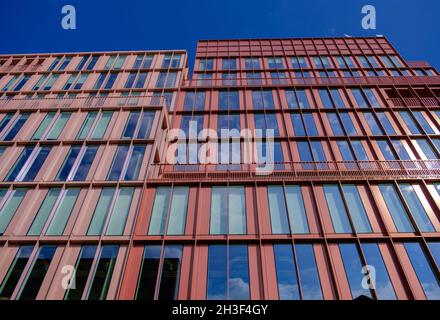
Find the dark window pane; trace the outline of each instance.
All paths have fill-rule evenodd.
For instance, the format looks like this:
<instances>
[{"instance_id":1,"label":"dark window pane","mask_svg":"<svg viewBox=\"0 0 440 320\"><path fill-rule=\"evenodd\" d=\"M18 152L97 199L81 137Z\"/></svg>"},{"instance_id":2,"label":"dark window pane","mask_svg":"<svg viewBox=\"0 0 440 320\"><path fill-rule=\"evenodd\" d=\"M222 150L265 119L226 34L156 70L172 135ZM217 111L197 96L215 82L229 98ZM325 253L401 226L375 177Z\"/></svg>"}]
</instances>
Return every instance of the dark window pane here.
<instances>
[{"instance_id":1,"label":"dark window pane","mask_svg":"<svg viewBox=\"0 0 440 320\"><path fill-rule=\"evenodd\" d=\"M174 246L165 246L165 249L162 268L160 285L159 289L158 298L160 300L173 300L177 299L178 290L179 286L180 274L180 270L182 254L183 249L182 246L172 245Z\"/></svg>"},{"instance_id":2,"label":"dark window pane","mask_svg":"<svg viewBox=\"0 0 440 320\"><path fill-rule=\"evenodd\" d=\"M68 289L65 295L65 300L79 300L81 299L90 273L94 258L96 250L96 246L85 245L81 249L80 255L78 259L77 263L75 267L75 288Z\"/></svg>"},{"instance_id":3,"label":"dark window pane","mask_svg":"<svg viewBox=\"0 0 440 320\"><path fill-rule=\"evenodd\" d=\"M28 261L33 250L33 246L22 246L18 251L6 275L5 276L3 281L0 286L0 300L8 300L10 299L17 284L21 276Z\"/></svg>"},{"instance_id":4,"label":"dark window pane","mask_svg":"<svg viewBox=\"0 0 440 320\"><path fill-rule=\"evenodd\" d=\"M101 252L100 258L95 272L94 277L88 297L88 300L105 300L106 298L112 277L119 249L119 246L106 245L102 247Z\"/></svg>"},{"instance_id":5,"label":"dark window pane","mask_svg":"<svg viewBox=\"0 0 440 320\"><path fill-rule=\"evenodd\" d=\"M32 267L22 290L19 296L19 300L34 300L37 296L44 279L49 268L51 262L56 250L56 246L41 246L38 256Z\"/></svg>"},{"instance_id":6,"label":"dark window pane","mask_svg":"<svg viewBox=\"0 0 440 320\"><path fill-rule=\"evenodd\" d=\"M136 294L136 300L154 300L156 281L157 279L160 260L161 250L161 246L154 245L156 246L146 246L144 250L143 258L141 267Z\"/></svg>"}]
</instances>

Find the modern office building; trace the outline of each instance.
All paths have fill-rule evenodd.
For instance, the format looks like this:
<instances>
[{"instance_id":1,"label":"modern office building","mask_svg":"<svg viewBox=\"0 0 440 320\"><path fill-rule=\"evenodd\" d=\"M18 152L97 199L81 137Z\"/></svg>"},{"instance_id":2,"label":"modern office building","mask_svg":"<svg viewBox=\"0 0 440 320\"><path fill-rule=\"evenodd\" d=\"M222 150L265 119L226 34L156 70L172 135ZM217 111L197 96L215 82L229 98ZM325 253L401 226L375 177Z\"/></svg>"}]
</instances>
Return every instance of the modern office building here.
<instances>
[{"instance_id":1,"label":"modern office building","mask_svg":"<svg viewBox=\"0 0 440 320\"><path fill-rule=\"evenodd\" d=\"M440 299L440 74L426 62L406 61L384 37L351 38L326 38L215 40L199 41L191 78L185 51L112 52L14 55L0 57L0 299L353 299L364 296L374 299ZM263 162L270 162L271 171L258 172ZM224 129L239 135L218 139ZM178 164L170 163L170 154L178 155Z\"/></svg>"}]
</instances>

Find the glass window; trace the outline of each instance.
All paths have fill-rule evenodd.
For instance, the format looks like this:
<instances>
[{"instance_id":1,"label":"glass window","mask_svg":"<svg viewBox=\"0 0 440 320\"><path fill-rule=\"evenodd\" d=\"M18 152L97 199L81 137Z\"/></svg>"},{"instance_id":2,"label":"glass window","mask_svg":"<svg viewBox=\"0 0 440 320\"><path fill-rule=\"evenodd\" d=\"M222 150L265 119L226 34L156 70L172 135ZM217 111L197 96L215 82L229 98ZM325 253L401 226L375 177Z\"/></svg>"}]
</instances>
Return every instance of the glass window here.
<instances>
[{"instance_id":1,"label":"glass window","mask_svg":"<svg viewBox=\"0 0 440 320\"><path fill-rule=\"evenodd\" d=\"M2 283L0 285L0 300L9 300L11 297L28 262L33 250L33 246L21 246L18 250L17 254L15 255L14 259L5 276Z\"/></svg>"},{"instance_id":2,"label":"glass window","mask_svg":"<svg viewBox=\"0 0 440 320\"><path fill-rule=\"evenodd\" d=\"M56 202L59 197L61 190L60 188L50 188L46 194L45 198L42 203L34 220L27 234L27 235L32 236L40 235L45 225L47 220L52 212Z\"/></svg>"},{"instance_id":3,"label":"glass window","mask_svg":"<svg viewBox=\"0 0 440 320\"><path fill-rule=\"evenodd\" d=\"M79 188L70 188L63 191L59 197L59 202L56 208L53 209L53 212L49 218L51 220L47 228L46 235L63 235L65 227L69 219L81 189Z\"/></svg>"},{"instance_id":4,"label":"glass window","mask_svg":"<svg viewBox=\"0 0 440 320\"><path fill-rule=\"evenodd\" d=\"M315 122L314 118L312 113L303 113L302 115L304 122L305 127L308 135L311 136L317 136L319 135Z\"/></svg>"},{"instance_id":5,"label":"glass window","mask_svg":"<svg viewBox=\"0 0 440 320\"><path fill-rule=\"evenodd\" d=\"M153 300L155 297L155 290L157 279L160 262L161 250L161 246L157 245L148 245L150 246L145 246L143 254L135 297L136 300Z\"/></svg>"},{"instance_id":6,"label":"glass window","mask_svg":"<svg viewBox=\"0 0 440 320\"><path fill-rule=\"evenodd\" d=\"M214 63L213 59L200 59L199 62L199 70L204 71L208 71L213 70L213 67Z\"/></svg>"},{"instance_id":7,"label":"glass window","mask_svg":"<svg viewBox=\"0 0 440 320\"><path fill-rule=\"evenodd\" d=\"M97 112L88 112L86 117L78 134L76 138L79 140L83 140L87 138L88 134L96 119L98 114Z\"/></svg>"},{"instance_id":8,"label":"glass window","mask_svg":"<svg viewBox=\"0 0 440 320\"><path fill-rule=\"evenodd\" d=\"M345 104L342 98L338 89L331 89L329 90L330 94L331 98L332 98L334 106L337 108L345 108Z\"/></svg>"},{"instance_id":9,"label":"glass window","mask_svg":"<svg viewBox=\"0 0 440 320\"><path fill-rule=\"evenodd\" d=\"M107 296L116 262L117 254L118 256L119 246L115 245L104 245L101 249L99 260L96 267L93 277L90 290L87 299L90 300L105 300Z\"/></svg>"},{"instance_id":10,"label":"glass window","mask_svg":"<svg viewBox=\"0 0 440 320\"><path fill-rule=\"evenodd\" d=\"M239 99L239 95L238 91L219 91L218 96L218 109L221 110L238 110L240 107Z\"/></svg>"},{"instance_id":11,"label":"glass window","mask_svg":"<svg viewBox=\"0 0 440 320\"><path fill-rule=\"evenodd\" d=\"M102 139L106 131L111 119L113 115L113 111L104 111L106 112L102 112L94 127L90 137L92 139Z\"/></svg>"},{"instance_id":12,"label":"glass window","mask_svg":"<svg viewBox=\"0 0 440 320\"><path fill-rule=\"evenodd\" d=\"M408 216L408 213L404 207L395 188L392 184L379 184L379 189L381 193L386 205L395 225L398 232L414 232L414 228Z\"/></svg>"},{"instance_id":13,"label":"glass window","mask_svg":"<svg viewBox=\"0 0 440 320\"><path fill-rule=\"evenodd\" d=\"M388 135L392 135L396 134L396 133L387 116L384 112L377 112L376 114L378 118L379 121L385 130L386 134Z\"/></svg>"},{"instance_id":14,"label":"glass window","mask_svg":"<svg viewBox=\"0 0 440 320\"><path fill-rule=\"evenodd\" d=\"M397 298L390 278L387 269L385 265L378 245L374 243L362 243L361 245L364 256L367 264L375 268L375 288L374 288L377 298L383 300L396 300Z\"/></svg>"},{"instance_id":15,"label":"glass window","mask_svg":"<svg viewBox=\"0 0 440 320\"><path fill-rule=\"evenodd\" d=\"M401 192L408 206L410 211L420 230L424 232L435 232L434 226L432 224L427 213L424 208L421 201L418 196L412 185L407 183L400 183L399 186Z\"/></svg>"},{"instance_id":16,"label":"glass window","mask_svg":"<svg viewBox=\"0 0 440 320\"><path fill-rule=\"evenodd\" d=\"M339 114L339 115L344 127L346 134L350 136L357 135L357 131L353 123L349 113L343 112Z\"/></svg>"},{"instance_id":17,"label":"glass window","mask_svg":"<svg viewBox=\"0 0 440 320\"><path fill-rule=\"evenodd\" d=\"M86 68L88 70L92 70L94 67L99 58L98 56L92 56L91 61L90 59L89 63Z\"/></svg>"},{"instance_id":18,"label":"glass window","mask_svg":"<svg viewBox=\"0 0 440 320\"><path fill-rule=\"evenodd\" d=\"M321 300L323 299L320 281L313 248L313 245L309 244L295 244L295 251L296 259L298 266L298 270L301 287L302 299L307 300Z\"/></svg>"},{"instance_id":19,"label":"glass window","mask_svg":"<svg viewBox=\"0 0 440 320\"><path fill-rule=\"evenodd\" d=\"M353 148L355 155L358 161L367 161L369 160L362 143L362 141L351 141L351 144Z\"/></svg>"},{"instance_id":20,"label":"glass window","mask_svg":"<svg viewBox=\"0 0 440 320\"><path fill-rule=\"evenodd\" d=\"M143 157L145 152L145 146L141 145L127 146L129 145L119 145L114 156L112 165L107 176L107 180L113 180L113 181L122 179L125 180L138 180Z\"/></svg>"},{"instance_id":21,"label":"glass window","mask_svg":"<svg viewBox=\"0 0 440 320\"><path fill-rule=\"evenodd\" d=\"M300 186L290 185L292 186L286 186L284 191L283 186L268 186L267 193L268 191L268 197L271 221L272 229L272 234L285 234L290 233L294 234L309 233L308 224Z\"/></svg>"},{"instance_id":22,"label":"glass window","mask_svg":"<svg viewBox=\"0 0 440 320\"><path fill-rule=\"evenodd\" d=\"M334 108L334 106L329 94L328 90L324 89L320 89L319 91L319 95L321 99L322 105L325 108Z\"/></svg>"},{"instance_id":23,"label":"glass window","mask_svg":"<svg viewBox=\"0 0 440 320\"><path fill-rule=\"evenodd\" d=\"M115 188L103 188L100 195L99 199L94 211L92 220L88 230L87 235L98 235L102 234L103 229L106 221L105 221L107 217L107 213L110 212L111 207L113 198L115 194Z\"/></svg>"},{"instance_id":24,"label":"glass window","mask_svg":"<svg viewBox=\"0 0 440 320\"><path fill-rule=\"evenodd\" d=\"M390 143L386 140L377 140L377 143L380 149L385 160L390 161L392 161L397 160L396 156L392 147Z\"/></svg>"},{"instance_id":25,"label":"glass window","mask_svg":"<svg viewBox=\"0 0 440 320\"><path fill-rule=\"evenodd\" d=\"M343 159L343 161L354 161L356 160L350 147L348 142L340 140L336 142L338 146L338 148Z\"/></svg>"},{"instance_id":26,"label":"glass window","mask_svg":"<svg viewBox=\"0 0 440 320\"><path fill-rule=\"evenodd\" d=\"M406 149L402 141L393 139L391 142L394 149L398 156L400 160L411 160L411 158Z\"/></svg>"},{"instance_id":27,"label":"glass window","mask_svg":"<svg viewBox=\"0 0 440 320\"><path fill-rule=\"evenodd\" d=\"M161 246L145 246L140 274L136 294L136 300L151 300L155 299L164 300L173 300L177 299L180 277L180 270L183 247L174 245L172 246L165 246L162 264L162 269L159 273ZM155 287L158 275L160 278L158 292L155 294Z\"/></svg>"},{"instance_id":28,"label":"glass window","mask_svg":"<svg viewBox=\"0 0 440 320\"><path fill-rule=\"evenodd\" d=\"M2 132L5 127L6 127L13 117L14 115L14 113L7 113L0 121L0 133Z\"/></svg>"},{"instance_id":29,"label":"glass window","mask_svg":"<svg viewBox=\"0 0 440 320\"><path fill-rule=\"evenodd\" d=\"M338 136L340 136L345 135L342 125L338 116L336 113L327 113L327 117L331 128L333 132L333 135Z\"/></svg>"},{"instance_id":30,"label":"glass window","mask_svg":"<svg viewBox=\"0 0 440 320\"><path fill-rule=\"evenodd\" d=\"M343 184L342 189L343 195L345 199L349 213L355 228L357 232L362 233L368 233L372 231L367 215L366 211L360 196L359 191L356 185L347 184Z\"/></svg>"},{"instance_id":31,"label":"glass window","mask_svg":"<svg viewBox=\"0 0 440 320\"><path fill-rule=\"evenodd\" d=\"M295 136L305 136L306 134L305 128L303 123L301 114L297 113L292 113L291 115L291 119Z\"/></svg>"},{"instance_id":32,"label":"glass window","mask_svg":"<svg viewBox=\"0 0 440 320\"><path fill-rule=\"evenodd\" d=\"M213 186L211 194L211 210L210 233L213 234L246 234L246 200L244 187L240 186Z\"/></svg>"},{"instance_id":33,"label":"glass window","mask_svg":"<svg viewBox=\"0 0 440 320\"><path fill-rule=\"evenodd\" d=\"M259 58L246 58L245 61L245 66L246 70L257 70L261 69L260 64Z\"/></svg>"},{"instance_id":34,"label":"glass window","mask_svg":"<svg viewBox=\"0 0 440 320\"><path fill-rule=\"evenodd\" d=\"M44 163L49 153L50 153L51 147L36 147L34 148L29 146L24 149L19 158L15 163L13 167L10 171L5 180L8 181L33 181Z\"/></svg>"},{"instance_id":35,"label":"glass window","mask_svg":"<svg viewBox=\"0 0 440 320\"><path fill-rule=\"evenodd\" d=\"M117 192L111 212L108 212L109 219L106 228L105 235L115 236L119 235L123 235L125 227L131 204L134 193L134 187L121 187Z\"/></svg>"},{"instance_id":36,"label":"glass window","mask_svg":"<svg viewBox=\"0 0 440 320\"><path fill-rule=\"evenodd\" d=\"M15 138L17 134L26 122L29 117L29 113L24 113L18 115L11 126L10 126L1 140L6 141L11 141Z\"/></svg>"},{"instance_id":37,"label":"glass window","mask_svg":"<svg viewBox=\"0 0 440 320\"><path fill-rule=\"evenodd\" d=\"M259 90L257 91L252 91L252 95L253 107L255 109L274 109L274 102L272 92L271 90Z\"/></svg>"},{"instance_id":38,"label":"glass window","mask_svg":"<svg viewBox=\"0 0 440 320\"><path fill-rule=\"evenodd\" d=\"M210 245L208 255L207 293L207 300L221 299L242 300L246 300L250 298L250 292L249 288L250 284L248 261L248 250L247 245L231 245L228 247L224 245Z\"/></svg>"},{"instance_id":39,"label":"glass window","mask_svg":"<svg viewBox=\"0 0 440 320\"><path fill-rule=\"evenodd\" d=\"M440 265L440 242L428 242L427 244L431 253L434 258L436 262L437 267L439 267Z\"/></svg>"},{"instance_id":40,"label":"glass window","mask_svg":"<svg viewBox=\"0 0 440 320\"><path fill-rule=\"evenodd\" d=\"M48 133L46 137L47 140L55 140L59 137L65 126L70 118L71 114L70 112L61 112L57 119Z\"/></svg>"},{"instance_id":41,"label":"glass window","mask_svg":"<svg viewBox=\"0 0 440 320\"><path fill-rule=\"evenodd\" d=\"M299 56L295 56L291 58L292 69L293 68L297 69L302 68L308 68L307 62L305 57Z\"/></svg>"},{"instance_id":42,"label":"glass window","mask_svg":"<svg viewBox=\"0 0 440 320\"><path fill-rule=\"evenodd\" d=\"M37 296L45 277L48 270L57 247L52 245L47 245L40 247L38 255L31 268L28 274L21 290L18 296L18 300L34 300Z\"/></svg>"},{"instance_id":43,"label":"glass window","mask_svg":"<svg viewBox=\"0 0 440 320\"><path fill-rule=\"evenodd\" d=\"M86 235L100 235L105 233L107 235L122 235L124 231L134 192L134 188L128 187L118 189L110 188L103 188L94 212L93 217Z\"/></svg>"},{"instance_id":44,"label":"glass window","mask_svg":"<svg viewBox=\"0 0 440 320\"><path fill-rule=\"evenodd\" d=\"M89 58L89 56L82 56L82 57L75 70L80 71L78 70L82 70L85 64Z\"/></svg>"},{"instance_id":45,"label":"glass window","mask_svg":"<svg viewBox=\"0 0 440 320\"><path fill-rule=\"evenodd\" d=\"M283 66L282 58L280 57L276 57L272 58L267 58L269 69L281 69L285 68Z\"/></svg>"},{"instance_id":46,"label":"glass window","mask_svg":"<svg viewBox=\"0 0 440 320\"><path fill-rule=\"evenodd\" d=\"M301 244L295 245L295 258L292 250L292 246L288 244L276 244L274 247L274 252L276 269L278 286L279 299L284 300L296 300L300 299L309 300L319 300L323 299L319 277L312 244ZM301 290L298 285L299 281L301 285ZM297 268L295 265L295 260L297 263ZM297 269L298 270L299 278L297 275Z\"/></svg>"},{"instance_id":47,"label":"glass window","mask_svg":"<svg viewBox=\"0 0 440 320\"><path fill-rule=\"evenodd\" d=\"M160 72L158 78L156 85L156 88L170 88L174 87L176 82L177 76L177 72Z\"/></svg>"},{"instance_id":48,"label":"glass window","mask_svg":"<svg viewBox=\"0 0 440 320\"><path fill-rule=\"evenodd\" d=\"M351 233L352 231L347 211L340 192L338 185L324 185L323 188L328 207L329 212L332 220L334 231L337 233Z\"/></svg>"},{"instance_id":49,"label":"glass window","mask_svg":"<svg viewBox=\"0 0 440 320\"><path fill-rule=\"evenodd\" d=\"M339 247L345 270L345 272L351 290L351 294L353 299L357 298L361 296L366 296L372 298L371 294L370 289L364 289L362 285L364 276L362 272L363 264L358 251L355 244L345 243L347 244L339 244Z\"/></svg>"},{"instance_id":50,"label":"glass window","mask_svg":"<svg viewBox=\"0 0 440 320\"><path fill-rule=\"evenodd\" d=\"M185 97L184 105L183 106L184 110L194 110L192 109L199 110L204 110L205 104L205 92L201 91L203 92L186 92Z\"/></svg>"},{"instance_id":51,"label":"glass window","mask_svg":"<svg viewBox=\"0 0 440 320\"><path fill-rule=\"evenodd\" d=\"M222 61L222 69L225 70L236 70L237 66L236 63L236 59L234 58L226 58L228 59L223 58Z\"/></svg>"},{"instance_id":52,"label":"glass window","mask_svg":"<svg viewBox=\"0 0 440 320\"><path fill-rule=\"evenodd\" d=\"M92 164L98 149L98 146L94 146L82 147L76 146L71 148L57 176L57 181L82 181L86 180L89 170Z\"/></svg>"},{"instance_id":53,"label":"glass window","mask_svg":"<svg viewBox=\"0 0 440 320\"><path fill-rule=\"evenodd\" d=\"M183 186L177 186L173 188L169 187L157 187L148 233L150 235L160 235L167 234L174 235L185 234L188 197L189 193L189 187ZM171 199L171 205L169 204Z\"/></svg>"},{"instance_id":54,"label":"glass window","mask_svg":"<svg viewBox=\"0 0 440 320\"><path fill-rule=\"evenodd\" d=\"M172 53L174 54L166 54L164 57L163 63L162 64L162 68L178 68L180 64L180 60L181 56L180 54L176 54Z\"/></svg>"},{"instance_id":55,"label":"glass window","mask_svg":"<svg viewBox=\"0 0 440 320\"><path fill-rule=\"evenodd\" d=\"M423 154L421 154L422 159L438 159L438 156L436 152L426 139L415 139L415 141L421 149L421 150Z\"/></svg>"},{"instance_id":56,"label":"glass window","mask_svg":"<svg viewBox=\"0 0 440 320\"><path fill-rule=\"evenodd\" d=\"M368 124L371 131L373 135L383 135L383 132L374 114L370 112L364 112L363 114L365 119Z\"/></svg>"},{"instance_id":57,"label":"glass window","mask_svg":"<svg viewBox=\"0 0 440 320\"><path fill-rule=\"evenodd\" d=\"M405 123L409 130L411 134L421 134L421 132L413 117L412 117L408 111L400 111L399 113L401 117Z\"/></svg>"},{"instance_id":58,"label":"glass window","mask_svg":"<svg viewBox=\"0 0 440 320\"><path fill-rule=\"evenodd\" d=\"M304 89L298 89L296 90L287 90L285 91L287 103L288 103L288 107L293 109L300 108L310 108L310 106L308 100L307 95Z\"/></svg>"},{"instance_id":59,"label":"glass window","mask_svg":"<svg viewBox=\"0 0 440 320\"><path fill-rule=\"evenodd\" d=\"M422 128L425 132L427 134L436 134L436 133L430 125L426 119L420 111L413 111L413 115L417 120L417 121Z\"/></svg>"},{"instance_id":60,"label":"glass window","mask_svg":"<svg viewBox=\"0 0 440 320\"><path fill-rule=\"evenodd\" d=\"M38 128L35 132L32 138L32 140L38 140L42 139L44 134L47 130L47 129L54 118L56 114L55 112L48 112L40 124Z\"/></svg>"},{"instance_id":61,"label":"glass window","mask_svg":"<svg viewBox=\"0 0 440 320\"><path fill-rule=\"evenodd\" d=\"M97 247L92 245L83 245L81 249L79 256L75 265L75 271L76 269L75 278L75 288L67 289L64 298L66 300L81 300L88 278L91 272L94 259Z\"/></svg>"},{"instance_id":62,"label":"glass window","mask_svg":"<svg viewBox=\"0 0 440 320\"><path fill-rule=\"evenodd\" d=\"M440 300L440 285L439 280L436 275L434 271L435 266L432 266L428 259L427 260L426 254L419 243L409 243L404 243L405 248L412 265L426 296L427 299L432 300Z\"/></svg>"},{"instance_id":63,"label":"glass window","mask_svg":"<svg viewBox=\"0 0 440 320\"><path fill-rule=\"evenodd\" d=\"M2 196L0 199L7 197L3 202L3 203L0 207L0 235L3 235L21 203L25 195L26 195L27 189L16 189L12 190L9 194L6 193L6 189L0 189Z\"/></svg>"},{"instance_id":64,"label":"glass window","mask_svg":"<svg viewBox=\"0 0 440 320\"><path fill-rule=\"evenodd\" d=\"M138 179L146 147L141 145L134 145L131 152L131 156L128 162L125 175L124 176L124 180L136 180Z\"/></svg>"},{"instance_id":65,"label":"glass window","mask_svg":"<svg viewBox=\"0 0 440 320\"><path fill-rule=\"evenodd\" d=\"M276 272L278 288L279 300L299 300L300 298L297 273L294 259L293 254L292 246L288 244L274 244L274 252Z\"/></svg>"},{"instance_id":66,"label":"glass window","mask_svg":"<svg viewBox=\"0 0 440 320\"><path fill-rule=\"evenodd\" d=\"M356 103L359 108L368 108L369 106L368 102L367 101L362 93L363 92L359 89L351 89L353 95L356 101Z\"/></svg>"}]
</instances>

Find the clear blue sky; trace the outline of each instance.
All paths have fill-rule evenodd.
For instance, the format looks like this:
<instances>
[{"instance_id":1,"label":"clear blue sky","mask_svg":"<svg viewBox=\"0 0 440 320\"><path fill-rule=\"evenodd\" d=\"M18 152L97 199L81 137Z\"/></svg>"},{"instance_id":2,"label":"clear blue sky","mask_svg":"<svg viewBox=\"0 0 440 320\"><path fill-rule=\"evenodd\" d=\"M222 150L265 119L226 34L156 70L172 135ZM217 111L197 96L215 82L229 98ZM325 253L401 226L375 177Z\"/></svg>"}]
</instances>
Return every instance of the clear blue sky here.
<instances>
[{"instance_id":1,"label":"clear blue sky","mask_svg":"<svg viewBox=\"0 0 440 320\"><path fill-rule=\"evenodd\" d=\"M407 60L426 60L440 70L440 28L439 24L440 0L246 0L196 0L192 1L174 0L151 1L147 0L2 0L0 14L0 53L15 53L120 50L165 49L186 49L190 55L190 64L192 66L197 39L253 38L286 37L340 36L347 34L354 36L367 36L381 34L386 36ZM367 31L361 28L361 7L366 4L374 4L377 10L377 30ZM74 5L77 11L77 30L62 30L61 25L61 7L68 4Z\"/></svg>"}]
</instances>

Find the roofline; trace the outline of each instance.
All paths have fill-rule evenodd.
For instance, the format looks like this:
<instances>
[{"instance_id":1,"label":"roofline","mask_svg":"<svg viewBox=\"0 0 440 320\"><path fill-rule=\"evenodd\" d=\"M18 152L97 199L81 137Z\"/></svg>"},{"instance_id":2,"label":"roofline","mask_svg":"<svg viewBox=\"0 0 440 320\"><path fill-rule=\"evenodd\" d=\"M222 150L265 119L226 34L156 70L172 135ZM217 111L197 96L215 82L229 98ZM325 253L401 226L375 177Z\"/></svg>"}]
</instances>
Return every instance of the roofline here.
<instances>
[{"instance_id":1,"label":"roofline","mask_svg":"<svg viewBox=\"0 0 440 320\"><path fill-rule=\"evenodd\" d=\"M173 52L178 53L182 53L188 56L186 49L170 49L168 50L123 50L119 51L115 50L113 51L76 51L68 52L36 53L20 53L0 54L0 57L8 57L15 56L19 57L30 56L46 56L69 55L74 55L97 54L109 54L124 53L128 54L139 53L168 53Z\"/></svg>"},{"instance_id":2,"label":"roofline","mask_svg":"<svg viewBox=\"0 0 440 320\"><path fill-rule=\"evenodd\" d=\"M389 42L386 36L382 35L377 35L379 36L346 36L330 37L332 36L324 37L293 37L271 38L263 38L259 37L251 38L235 38L213 39L200 39L196 42L204 42L227 41L238 41L261 40L308 40L331 39L348 39L352 38L357 39L384 39L388 42Z\"/></svg>"}]
</instances>

